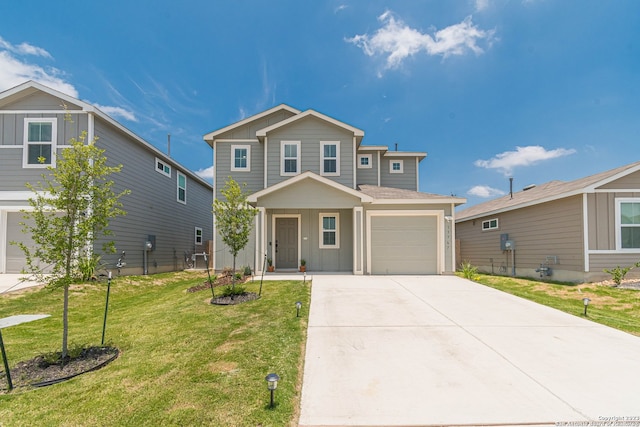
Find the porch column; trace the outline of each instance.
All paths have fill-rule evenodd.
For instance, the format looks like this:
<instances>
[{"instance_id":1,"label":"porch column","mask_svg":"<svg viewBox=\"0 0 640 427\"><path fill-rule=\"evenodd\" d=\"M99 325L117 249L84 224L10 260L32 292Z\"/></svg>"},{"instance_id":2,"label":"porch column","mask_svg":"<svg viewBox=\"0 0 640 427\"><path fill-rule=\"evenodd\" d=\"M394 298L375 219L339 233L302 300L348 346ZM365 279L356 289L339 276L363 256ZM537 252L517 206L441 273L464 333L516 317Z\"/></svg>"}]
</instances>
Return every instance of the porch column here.
<instances>
[{"instance_id":1,"label":"porch column","mask_svg":"<svg viewBox=\"0 0 640 427\"><path fill-rule=\"evenodd\" d=\"M363 275L364 250L363 252L364 243L363 222L363 207L357 206L353 208L352 222L353 220L353 275Z\"/></svg>"},{"instance_id":2,"label":"porch column","mask_svg":"<svg viewBox=\"0 0 640 427\"><path fill-rule=\"evenodd\" d=\"M255 218L255 254L254 258L255 266L254 270L255 274L263 274L264 258L266 251L266 211L264 207L257 207L258 212Z\"/></svg>"}]
</instances>

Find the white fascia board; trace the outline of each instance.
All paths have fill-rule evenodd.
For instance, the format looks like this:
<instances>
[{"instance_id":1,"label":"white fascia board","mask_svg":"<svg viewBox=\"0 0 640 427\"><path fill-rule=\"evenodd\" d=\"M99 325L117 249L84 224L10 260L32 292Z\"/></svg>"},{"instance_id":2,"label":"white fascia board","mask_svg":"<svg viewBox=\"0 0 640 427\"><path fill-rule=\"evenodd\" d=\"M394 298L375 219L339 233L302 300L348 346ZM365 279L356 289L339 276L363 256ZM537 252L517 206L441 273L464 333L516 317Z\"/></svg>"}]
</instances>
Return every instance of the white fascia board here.
<instances>
[{"instance_id":1,"label":"white fascia board","mask_svg":"<svg viewBox=\"0 0 640 427\"><path fill-rule=\"evenodd\" d=\"M247 201L250 203L256 203L258 199L269 194L280 190L301 181L305 179L311 179L360 199L362 203L370 203L374 200L372 197L353 189L344 186L332 180L317 175L310 171L306 171L293 177L262 190L259 191L252 194L247 197Z\"/></svg>"},{"instance_id":2,"label":"white fascia board","mask_svg":"<svg viewBox=\"0 0 640 427\"><path fill-rule=\"evenodd\" d=\"M597 182L590 185L585 188L585 192L597 192L596 188L600 186L605 185L616 180L628 175L636 172L640 170L640 164L637 165L619 173ZM634 190L628 189L625 191L631 192Z\"/></svg>"},{"instance_id":3,"label":"white fascia board","mask_svg":"<svg viewBox=\"0 0 640 427\"><path fill-rule=\"evenodd\" d=\"M228 131L264 117L273 113L281 110L285 110L297 115L301 111L296 109L285 104L281 104L277 106L270 109L249 117L217 130L204 135L203 138L206 141L212 141L216 136L224 133Z\"/></svg>"},{"instance_id":4,"label":"white fascia board","mask_svg":"<svg viewBox=\"0 0 640 427\"><path fill-rule=\"evenodd\" d=\"M33 88L34 89L44 92L61 99L71 104L81 107L85 111L92 111L95 109L92 105L66 94L31 80L0 93L0 100L13 97L21 92L26 91Z\"/></svg>"},{"instance_id":5,"label":"white fascia board","mask_svg":"<svg viewBox=\"0 0 640 427\"><path fill-rule=\"evenodd\" d=\"M32 191L0 191L0 201L26 201L34 197L35 193ZM46 193L42 193L45 195L46 197Z\"/></svg>"},{"instance_id":6,"label":"white fascia board","mask_svg":"<svg viewBox=\"0 0 640 427\"><path fill-rule=\"evenodd\" d=\"M256 133L257 138L265 137L267 133L273 130L289 124L309 116L315 117L330 123L334 125L353 132L354 136L362 138L364 135L364 131L337 120L313 110L306 110L306 111L262 129L258 130Z\"/></svg>"},{"instance_id":7,"label":"white fascia board","mask_svg":"<svg viewBox=\"0 0 640 427\"><path fill-rule=\"evenodd\" d=\"M401 204L409 205L432 204L449 204L458 205L466 203L467 200L462 198L456 198L444 197L446 198L422 199L374 199L372 204L377 205L403 205Z\"/></svg>"},{"instance_id":8,"label":"white fascia board","mask_svg":"<svg viewBox=\"0 0 640 427\"><path fill-rule=\"evenodd\" d=\"M388 146L376 145L377 146L367 145L369 146L360 145L358 148L358 152L363 151L388 151Z\"/></svg>"},{"instance_id":9,"label":"white fascia board","mask_svg":"<svg viewBox=\"0 0 640 427\"><path fill-rule=\"evenodd\" d=\"M416 157L420 159L418 160L421 160L427 157L427 153L425 152L408 152L392 151L388 151L383 154L384 157Z\"/></svg>"},{"instance_id":10,"label":"white fascia board","mask_svg":"<svg viewBox=\"0 0 640 427\"><path fill-rule=\"evenodd\" d=\"M507 212L532 206L574 196L579 195L586 193L585 189L580 189L569 192L545 198L533 200L528 202L517 205L507 207L488 211L484 212L471 216L460 219L456 219L456 223L477 219L487 216L491 216Z\"/></svg>"}]
</instances>

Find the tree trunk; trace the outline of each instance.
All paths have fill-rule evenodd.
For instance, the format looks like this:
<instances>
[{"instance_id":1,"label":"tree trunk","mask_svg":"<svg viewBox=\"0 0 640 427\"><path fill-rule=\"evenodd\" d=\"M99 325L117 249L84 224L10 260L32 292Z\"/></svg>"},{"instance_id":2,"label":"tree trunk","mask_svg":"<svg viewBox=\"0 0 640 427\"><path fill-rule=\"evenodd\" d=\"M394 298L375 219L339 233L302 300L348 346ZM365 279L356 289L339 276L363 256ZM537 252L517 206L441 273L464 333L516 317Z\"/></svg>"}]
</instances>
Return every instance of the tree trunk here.
<instances>
[{"instance_id":1,"label":"tree trunk","mask_svg":"<svg viewBox=\"0 0 640 427\"><path fill-rule=\"evenodd\" d=\"M67 344L68 336L68 312L69 290L69 284L64 284L64 291L63 314L63 326L62 349L62 358L63 364L68 352L68 342Z\"/></svg>"}]
</instances>

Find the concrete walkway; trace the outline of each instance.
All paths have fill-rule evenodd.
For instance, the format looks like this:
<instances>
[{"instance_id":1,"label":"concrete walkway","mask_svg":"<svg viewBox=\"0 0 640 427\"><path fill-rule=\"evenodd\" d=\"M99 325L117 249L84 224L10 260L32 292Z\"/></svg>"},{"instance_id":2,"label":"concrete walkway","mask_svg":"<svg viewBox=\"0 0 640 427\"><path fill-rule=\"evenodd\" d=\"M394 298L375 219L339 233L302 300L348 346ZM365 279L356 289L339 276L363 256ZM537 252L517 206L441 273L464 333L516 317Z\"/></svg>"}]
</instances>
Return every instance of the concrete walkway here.
<instances>
[{"instance_id":1,"label":"concrete walkway","mask_svg":"<svg viewBox=\"0 0 640 427\"><path fill-rule=\"evenodd\" d=\"M552 425L556 422L589 420L602 421L603 417L640 417L640 338L452 276L347 276L315 275L313 282L300 419L300 426L417 426L440 425Z\"/></svg>"},{"instance_id":2,"label":"concrete walkway","mask_svg":"<svg viewBox=\"0 0 640 427\"><path fill-rule=\"evenodd\" d=\"M28 275L18 274L0 274L0 294L2 294L40 285L39 283L31 281L26 281L22 280L29 277Z\"/></svg>"}]
</instances>

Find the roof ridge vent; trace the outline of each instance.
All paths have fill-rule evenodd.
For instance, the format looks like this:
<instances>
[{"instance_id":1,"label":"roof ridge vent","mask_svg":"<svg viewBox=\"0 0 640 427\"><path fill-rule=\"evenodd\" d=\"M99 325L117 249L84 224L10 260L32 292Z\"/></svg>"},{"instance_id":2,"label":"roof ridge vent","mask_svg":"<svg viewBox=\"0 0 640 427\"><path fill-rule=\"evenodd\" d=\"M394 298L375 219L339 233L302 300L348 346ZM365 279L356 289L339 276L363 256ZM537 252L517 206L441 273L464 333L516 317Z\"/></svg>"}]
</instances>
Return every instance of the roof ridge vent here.
<instances>
[{"instance_id":1,"label":"roof ridge vent","mask_svg":"<svg viewBox=\"0 0 640 427\"><path fill-rule=\"evenodd\" d=\"M523 189L523 191L527 191L536 187L536 184L532 184L525 186Z\"/></svg>"}]
</instances>

